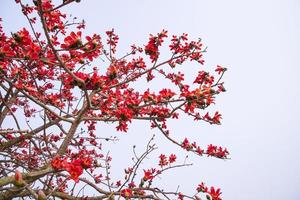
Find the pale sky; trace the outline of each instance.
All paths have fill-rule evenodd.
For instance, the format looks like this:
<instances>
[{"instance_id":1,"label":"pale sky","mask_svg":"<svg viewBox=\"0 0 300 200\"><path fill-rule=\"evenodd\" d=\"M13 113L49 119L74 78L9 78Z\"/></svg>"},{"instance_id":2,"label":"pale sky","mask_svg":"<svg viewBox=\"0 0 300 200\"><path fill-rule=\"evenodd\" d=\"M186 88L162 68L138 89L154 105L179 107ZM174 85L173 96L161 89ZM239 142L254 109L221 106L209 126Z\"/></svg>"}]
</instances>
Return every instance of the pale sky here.
<instances>
[{"instance_id":1,"label":"pale sky","mask_svg":"<svg viewBox=\"0 0 300 200\"><path fill-rule=\"evenodd\" d=\"M79 4L68 6L66 10L81 19L86 19L88 33L96 32L102 35L113 27L120 37L119 50L126 52L132 43L145 44L150 33L156 33L166 28L170 34L178 34L185 32L195 39L201 37L208 47L208 51L205 55L206 64L205 69L212 71L217 64L227 67L229 72L224 77L226 92L218 97L214 108L219 110L223 115L222 126L211 126L201 122L196 124L191 118L171 123L173 134L181 138L188 137L193 139L204 147L208 144L213 144L225 146L229 149L231 160L224 161L212 158L200 157L189 154L189 161L195 164L191 167L179 169L169 173L160 180L160 184L167 188L175 190L180 184L180 190L194 193L196 185L203 181L209 185L213 185L222 189L224 200L252 200L256 199L277 200L300 200L300 126L300 86L298 79L300 72L300 0L294 0L189 0L185 1L173 0L121 0L100 1L92 0L84 0ZM180 160L184 159L186 152L173 145L160 136L158 132L150 129L147 123L138 122L131 125L128 134L115 133L121 139L112 150L114 170L117 174L130 163L132 145L137 143L139 150L143 149L144 145L153 133L157 133L156 143L159 147L157 154L161 152L168 153L176 152ZM0 15L3 19L4 31L13 32L27 25L20 13L19 9L12 0L1 0ZM114 134L114 126L100 125L99 134L107 132ZM188 66L184 69L188 73L197 72L192 66ZM153 159L149 159L145 165L150 165L153 160L157 161L155 154Z\"/></svg>"}]
</instances>

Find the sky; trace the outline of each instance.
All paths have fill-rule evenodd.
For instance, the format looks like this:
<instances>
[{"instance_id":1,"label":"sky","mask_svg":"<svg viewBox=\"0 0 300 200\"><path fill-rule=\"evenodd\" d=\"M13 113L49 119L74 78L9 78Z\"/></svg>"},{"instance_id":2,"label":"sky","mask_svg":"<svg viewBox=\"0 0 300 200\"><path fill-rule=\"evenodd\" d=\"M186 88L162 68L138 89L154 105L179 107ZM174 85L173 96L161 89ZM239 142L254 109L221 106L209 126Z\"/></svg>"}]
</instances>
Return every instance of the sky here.
<instances>
[{"instance_id":1,"label":"sky","mask_svg":"<svg viewBox=\"0 0 300 200\"><path fill-rule=\"evenodd\" d=\"M185 152L167 141L156 131L150 129L145 123L137 122L132 124L127 134L117 134L120 140L111 151L115 155L112 162L117 166L112 170L120 171L119 166L123 166L131 160L131 146L135 143L140 151L154 132L157 138L155 142L159 148L159 152L171 153L176 152L181 160L188 154L188 162L193 162L193 166L168 173L161 179L159 184L174 190L180 185L180 190L193 193L197 185L202 181L222 189L222 196L224 200L251 200L255 199L278 200L286 199L291 200L300 200L300 194L300 131L299 127L300 103L300 86L298 79L300 72L300 61L299 57L300 47L300 1L296 0L209 0L189 0L185 1L171 0L131 0L123 1L113 0L107 1L83 0L80 4L73 5L63 8L70 14L86 21L87 27L86 31L91 33L95 32L104 35L105 31L114 28L120 37L119 50L126 52L131 44L136 43L140 45L145 44L150 33L156 33L166 28L171 34L188 33L190 37L196 39L200 37L208 47L208 51L205 55L205 69L212 71L217 64L227 67L228 71L223 78L227 92L218 97L214 108L220 111L223 117L222 126L211 126L202 122L197 123L185 118L179 121L171 122L171 128L176 136L192 138L204 147L210 143L227 147L230 152L230 160L224 161L216 159L196 156ZM10 0L1 0L0 15L3 20L4 30L13 32L27 25L24 19L19 13L19 8ZM99 131L104 134L109 134L115 130L108 125L102 124ZM187 66L183 71L190 74L196 71L194 66ZM150 164L155 160L155 156L144 164Z\"/></svg>"}]
</instances>

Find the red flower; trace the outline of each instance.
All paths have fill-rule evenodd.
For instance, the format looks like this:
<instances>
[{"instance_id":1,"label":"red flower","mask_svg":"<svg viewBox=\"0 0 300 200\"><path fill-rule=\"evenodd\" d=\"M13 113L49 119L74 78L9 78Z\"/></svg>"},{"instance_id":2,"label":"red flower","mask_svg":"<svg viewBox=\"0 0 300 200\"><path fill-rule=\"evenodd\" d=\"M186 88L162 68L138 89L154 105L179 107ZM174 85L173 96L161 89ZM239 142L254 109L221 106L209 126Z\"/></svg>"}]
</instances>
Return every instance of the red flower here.
<instances>
[{"instance_id":1,"label":"red flower","mask_svg":"<svg viewBox=\"0 0 300 200\"><path fill-rule=\"evenodd\" d=\"M64 169L67 164L67 163L66 159L61 159L60 157L56 156L56 158L55 156L51 162L51 166L56 170L59 170Z\"/></svg>"},{"instance_id":2,"label":"red flower","mask_svg":"<svg viewBox=\"0 0 300 200\"><path fill-rule=\"evenodd\" d=\"M81 163L82 167L86 169L86 168L90 168L92 163L92 160L94 160L90 157L86 157L81 159Z\"/></svg>"},{"instance_id":3,"label":"red flower","mask_svg":"<svg viewBox=\"0 0 300 200\"><path fill-rule=\"evenodd\" d=\"M113 54L114 53L116 52L116 47L119 39L118 34L117 36L114 32L114 29L110 30L112 31L106 31L106 35L108 36L107 43L108 44L110 45L110 48Z\"/></svg>"},{"instance_id":4,"label":"red flower","mask_svg":"<svg viewBox=\"0 0 300 200\"><path fill-rule=\"evenodd\" d=\"M160 161L159 159L159 166L163 167L164 166L168 165L168 161L166 156L163 154L162 153L159 157Z\"/></svg>"},{"instance_id":5,"label":"red flower","mask_svg":"<svg viewBox=\"0 0 300 200\"><path fill-rule=\"evenodd\" d=\"M175 95L177 94L172 91L173 90L167 89L163 89L158 93L160 94L162 98L169 100L170 99Z\"/></svg>"},{"instance_id":6,"label":"red flower","mask_svg":"<svg viewBox=\"0 0 300 200\"><path fill-rule=\"evenodd\" d=\"M28 31L24 28L22 30L14 34L13 33L13 37L16 42L21 44L25 46L28 45L30 45L32 42L31 38Z\"/></svg>"},{"instance_id":7,"label":"red flower","mask_svg":"<svg viewBox=\"0 0 300 200\"><path fill-rule=\"evenodd\" d=\"M154 178L153 174L153 170L146 170L148 171L144 170L144 175L143 180L145 181L152 180Z\"/></svg>"},{"instance_id":8,"label":"red flower","mask_svg":"<svg viewBox=\"0 0 300 200\"><path fill-rule=\"evenodd\" d=\"M180 192L178 194L178 198L179 200L183 200L184 199L184 195Z\"/></svg>"},{"instance_id":9,"label":"red flower","mask_svg":"<svg viewBox=\"0 0 300 200\"><path fill-rule=\"evenodd\" d=\"M157 60L160 53L159 52L158 47L161 46L162 42L163 42L163 38L167 37L167 31L164 30L156 36L150 35L149 41L147 45L145 47L145 53L150 56L151 61L153 62Z\"/></svg>"},{"instance_id":10,"label":"red flower","mask_svg":"<svg viewBox=\"0 0 300 200\"><path fill-rule=\"evenodd\" d=\"M218 112L217 111L212 119L212 121L216 124L220 124L220 119L222 118L220 113Z\"/></svg>"},{"instance_id":11,"label":"red flower","mask_svg":"<svg viewBox=\"0 0 300 200\"><path fill-rule=\"evenodd\" d=\"M116 182L116 186L119 187L122 185L121 182L121 180L119 180Z\"/></svg>"},{"instance_id":12,"label":"red flower","mask_svg":"<svg viewBox=\"0 0 300 200\"><path fill-rule=\"evenodd\" d=\"M68 49L75 49L80 47L81 46L82 46L81 36L81 32L80 31L76 33L72 32L71 31L70 36L67 36L64 40L65 43L61 45L61 48Z\"/></svg>"},{"instance_id":13,"label":"red flower","mask_svg":"<svg viewBox=\"0 0 300 200\"><path fill-rule=\"evenodd\" d=\"M91 166L91 158L78 159L74 160L71 162L67 162L66 158L64 159L59 158L61 157L55 157L51 162L51 166L56 170L67 170L73 180L76 182L78 182L79 178L78 180L79 176L83 173L83 167L85 167L87 168Z\"/></svg>"},{"instance_id":14,"label":"red flower","mask_svg":"<svg viewBox=\"0 0 300 200\"><path fill-rule=\"evenodd\" d=\"M181 144L182 148L187 150L191 150L192 148L192 147L188 139L186 137L183 142Z\"/></svg>"},{"instance_id":15,"label":"red flower","mask_svg":"<svg viewBox=\"0 0 300 200\"><path fill-rule=\"evenodd\" d=\"M219 74L221 74L221 73L226 71L227 69L222 67L218 65L217 66L217 67L215 71Z\"/></svg>"},{"instance_id":16,"label":"red flower","mask_svg":"<svg viewBox=\"0 0 300 200\"><path fill-rule=\"evenodd\" d=\"M221 192L219 188L218 188L216 191L214 187L211 187L209 192L208 193L212 198L212 200L223 200L220 198Z\"/></svg>"},{"instance_id":17,"label":"red flower","mask_svg":"<svg viewBox=\"0 0 300 200\"><path fill-rule=\"evenodd\" d=\"M206 152L208 156L212 156L220 158L227 158L227 156L229 153L226 148L223 149L222 147L218 147L211 144L207 147L207 148Z\"/></svg>"},{"instance_id":18,"label":"red flower","mask_svg":"<svg viewBox=\"0 0 300 200\"><path fill-rule=\"evenodd\" d=\"M122 190L121 191L121 196L122 196L127 199L131 198L133 193L131 189L127 188Z\"/></svg>"},{"instance_id":19,"label":"red flower","mask_svg":"<svg viewBox=\"0 0 300 200\"><path fill-rule=\"evenodd\" d=\"M204 152L204 150L203 150L198 146L196 150L196 152L200 155L202 155Z\"/></svg>"},{"instance_id":20,"label":"red flower","mask_svg":"<svg viewBox=\"0 0 300 200\"><path fill-rule=\"evenodd\" d=\"M176 161L176 155L175 154L171 154L169 157L169 163L172 163Z\"/></svg>"},{"instance_id":21,"label":"red flower","mask_svg":"<svg viewBox=\"0 0 300 200\"><path fill-rule=\"evenodd\" d=\"M158 45L157 47L155 40L156 42L156 38L155 37L151 37L149 40L148 44L145 47L145 53L150 56L150 58L152 62L156 61L159 55L158 49Z\"/></svg>"},{"instance_id":22,"label":"red flower","mask_svg":"<svg viewBox=\"0 0 300 200\"><path fill-rule=\"evenodd\" d=\"M199 184L196 190L199 192L204 192L205 194L208 190L208 189L203 182L200 184Z\"/></svg>"},{"instance_id":23,"label":"red flower","mask_svg":"<svg viewBox=\"0 0 300 200\"><path fill-rule=\"evenodd\" d=\"M218 85L218 92L225 92L226 90L223 84L224 83L222 83Z\"/></svg>"},{"instance_id":24,"label":"red flower","mask_svg":"<svg viewBox=\"0 0 300 200\"><path fill-rule=\"evenodd\" d=\"M136 187L135 183L133 181L128 184L129 188L133 188Z\"/></svg>"},{"instance_id":25,"label":"red flower","mask_svg":"<svg viewBox=\"0 0 300 200\"><path fill-rule=\"evenodd\" d=\"M207 149L206 153L211 156L214 156L217 150L217 147L211 144L207 147Z\"/></svg>"},{"instance_id":26,"label":"red flower","mask_svg":"<svg viewBox=\"0 0 300 200\"><path fill-rule=\"evenodd\" d=\"M79 180L79 176L83 173L83 169L81 165L81 160L77 160L79 159L73 161L67 165L66 169L70 175L73 180L77 183Z\"/></svg>"},{"instance_id":27,"label":"red flower","mask_svg":"<svg viewBox=\"0 0 300 200\"><path fill-rule=\"evenodd\" d=\"M203 83L206 84L212 85L214 81L214 77L209 75L209 73L204 71L199 71L197 76L193 83L203 84Z\"/></svg>"},{"instance_id":28,"label":"red flower","mask_svg":"<svg viewBox=\"0 0 300 200\"><path fill-rule=\"evenodd\" d=\"M202 183L198 185L197 190L199 192L205 193L209 194L211 198L210 199L208 195L207 194L207 199L218 200L223 200L220 198L221 192L219 188L216 191L214 187L211 187L209 190L208 187L207 188L203 182Z\"/></svg>"}]
</instances>

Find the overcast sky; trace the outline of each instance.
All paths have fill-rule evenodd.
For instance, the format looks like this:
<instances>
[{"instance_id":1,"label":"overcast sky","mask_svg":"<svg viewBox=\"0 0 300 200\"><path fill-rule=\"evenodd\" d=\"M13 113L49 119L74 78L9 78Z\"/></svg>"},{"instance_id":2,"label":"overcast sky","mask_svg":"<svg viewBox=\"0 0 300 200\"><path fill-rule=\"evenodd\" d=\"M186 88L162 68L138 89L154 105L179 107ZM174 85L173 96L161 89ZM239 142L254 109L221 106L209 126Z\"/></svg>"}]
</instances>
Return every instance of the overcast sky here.
<instances>
[{"instance_id":1,"label":"overcast sky","mask_svg":"<svg viewBox=\"0 0 300 200\"><path fill-rule=\"evenodd\" d=\"M96 32L102 34L113 27L120 37L120 44L119 49L125 52L133 42L141 45L146 43L149 34L166 29L172 34L189 33L190 37L196 39L200 37L208 47L208 51L205 56L206 64L205 69L211 69L218 64L230 69L224 78L227 91L218 98L216 107L223 115L222 126L211 126L204 123L196 123L189 119L184 119L179 122L171 123L173 132L177 137L188 137L192 138L204 146L211 143L228 147L231 159L227 161L190 155L188 160L194 163L192 167L184 168L168 174L160 182L168 188L175 190L179 184L181 190L193 193L197 184L203 181L210 185L214 185L222 188L224 200L251 200L256 199L279 200L300 200L300 117L300 86L299 81L300 65L300 0L294 0L192 0L183 1L175 0L113 0L107 1L84 0L79 4L67 7L68 12L79 18L84 18L87 23L87 32ZM130 131L126 135L117 133L121 140L118 147L113 150L114 156L113 164L124 167L130 162L131 152L130 146L136 142L141 149L154 132L143 123L132 123ZM2 0L0 8L0 15L3 19L4 30L13 32L27 25L19 13L19 7L15 6L12 0ZM176 152L182 160L186 153L167 141L158 135L156 142L160 148L159 152L171 153ZM184 70L191 73L197 71L191 66L187 66ZM100 132L112 131L107 126L102 125Z\"/></svg>"}]
</instances>

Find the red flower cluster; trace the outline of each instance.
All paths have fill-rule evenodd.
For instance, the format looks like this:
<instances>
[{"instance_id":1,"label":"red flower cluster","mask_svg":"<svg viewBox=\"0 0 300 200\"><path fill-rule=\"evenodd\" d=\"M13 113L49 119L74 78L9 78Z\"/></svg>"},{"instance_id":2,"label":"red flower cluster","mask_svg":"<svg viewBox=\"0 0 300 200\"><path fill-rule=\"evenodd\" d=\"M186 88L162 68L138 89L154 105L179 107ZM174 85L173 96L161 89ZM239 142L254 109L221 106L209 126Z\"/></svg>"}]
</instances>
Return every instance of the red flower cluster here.
<instances>
[{"instance_id":1,"label":"red flower cluster","mask_svg":"<svg viewBox=\"0 0 300 200\"><path fill-rule=\"evenodd\" d=\"M218 157L216 158L226 159L229 154L229 153L226 148L218 147L211 144L207 147L206 151L205 151L198 146L197 146L196 142L190 143L188 139L186 137L183 142L181 144L182 148L183 148L189 151L192 151L198 154L199 155L207 154L207 156Z\"/></svg>"},{"instance_id":2,"label":"red flower cluster","mask_svg":"<svg viewBox=\"0 0 300 200\"><path fill-rule=\"evenodd\" d=\"M79 181L79 177L83 172L83 162L81 160L77 159L75 160L74 160L70 162L68 162L65 168L65 169L70 175L71 179L72 179L77 183Z\"/></svg>"},{"instance_id":3,"label":"red flower cluster","mask_svg":"<svg viewBox=\"0 0 300 200\"><path fill-rule=\"evenodd\" d=\"M171 163L175 162L177 157L176 156L175 154L171 154L169 157L169 163Z\"/></svg>"},{"instance_id":4,"label":"red flower cluster","mask_svg":"<svg viewBox=\"0 0 300 200\"><path fill-rule=\"evenodd\" d=\"M80 181L79 180L79 176L83 173L83 169L91 168L93 159L89 157L84 157L76 159L74 159L71 161L67 161L67 158L61 158L57 156L51 162L51 166L56 170L66 170L70 175L71 179L72 179L76 182Z\"/></svg>"},{"instance_id":5,"label":"red flower cluster","mask_svg":"<svg viewBox=\"0 0 300 200\"><path fill-rule=\"evenodd\" d=\"M194 81L193 83L204 84L212 85L214 81L214 77L209 75L209 73L204 71L200 71L199 70L198 75Z\"/></svg>"},{"instance_id":6,"label":"red flower cluster","mask_svg":"<svg viewBox=\"0 0 300 200\"><path fill-rule=\"evenodd\" d=\"M40 45L36 42L34 42L29 34L29 33L24 27L21 31L17 31L19 32L13 34L14 41L19 45L23 47L21 48L17 46L14 46L13 50L17 51L17 56L23 58L24 58L27 60L35 60L39 59L39 56L41 49ZM5 45L4 47L6 46L6 48L4 52L6 56L15 54L11 52L10 52L8 47Z\"/></svg>"},{"instance_id":7,"label":"red flower cluster","mask_svg":"<svg viewBox=\"0 0 300 200\"><path fill-rule=\"evenodd\" d=\"M133 191L131 189L127 188L120 191L121 196L127 199L130 199L132 197L133 193Z\"/></svg>"},{"instance_id":8,"label":"red flower cluster","mask_svg":"<svg viewBox=\"0 0 300 200\"><path fill-rule=\"evenodd\" d=\"M209 145L208 146L206 152L208 156L211 156L221 158L228 158L226 157L230 154L229 153L226 148L219 147L211 144Z\"/></svg>"},{"instance_id":9,"label":"red flower cluster","mask_svg":"<svg viewBox=\"0 0 300 200\"><path fill-rule=\"evenodd\" d=\"M48 29L52 32L59 30L62 31L63 35L65 32L65 26L63 21L62 21L65 17L66 19L66 15L61 13L60 10L57 9L50 12L47 12L54 8L54 6L51 1L52 0L43 0L41 6L44 11L43 16L45 18L45 22L47 26Z\"/></svg>"},{"instance_id":10,"label":"red flower cluster","mask_svg":"<svg viewBox=\"0 0 300 200\"><path fill-rule=\"evenodd\" d=\"M110 155L104 159L102 142L109 141L114 141L116 137L103 138L96 132L97 122L116 124L116 130L126 132L129 124L136 120L148 121L152 128L157 128L169 139L174 143L189 151L194 152L199 155L206 155L224 159L229 155L227 149L209 144L208 149L201 149L196 143L185 139L181 142L174 140L166 124L170 118L178 119L180 114L186 114L197 120L202 120L212 124L220 124L221 115L218 111L211 115L202 111L214 103L216 95L225 91L221 79L226 69L218 65L215 72L219 75L219 79L204 71L199 71L195 75L193 84L185 84L185 74L179 69L172 69L188 61L195 61L203 65L202 53L206 50L200 41L189 41L186 34L172 37L170 46L171 54L169 59L160 61L160 48L168 34L166 30L150 36L147 44L142 48L132 45L130 52L119 58L115 55L119 38L113 30L106 32L107 38L107 45L102 45L100 34L83 37L84 22L78 22L76 18L72 20L63 20L67 16L60 12L60 8L77 1L65 0L56 5L50 0L41 0L29 2L20 0L16 0L30 24L31 31L24 28L6 37L0 24L0 80L3 90L3 102L9 105L1 105L1 117L6 120L6 116L17 114L14 118L21 133L9 132L0 134L1 149L10 157L23 162L21 167L16 163L4 163L8 167L5 173L9 174L17 168L32 169L43 169L49 165L47 159L51 159L51 165L54 170L48 174L54 178L47 180L47 175L39 177L52 187L62 192L70 191L68 187L70 178L78 182L84 171L89 172L96 184L105 181L110 183L101 185L102 195L118 195L128 199L134 197L141 198L148 198L152 193L154 187L153 179L167 170L185 165L174 165L177 159L175 154L168 155L160 154L157 168L146 169L142 171L139 188L136 186L137 180L136 172L139 172L143 157L131 168L125 169L125 180L114 182L110 173ZM149 89L143 91L134 81L143 81L142 76L148 81L164 79L171 84L170 88L161 87L153 91ZM36 122L43 122L33 130L23 132L23 124L29 126L35 115L43 119ZM214 200L219 200L220 191L213 188L208 189L203 186L202 190L206 192ZM14 185L24 186L22 174L16 170ZM99 62L92 63L96 58L106 60L98 67L89 67ZM184 194L176 192L165 195L177 196L180 200L188 196ZM69 177L66 182L64 177L58 175L61 170L69 173ZM151 65L147 66L145 60L145 55L150 57ZM35 182L33 178L32 190L38 191ZM52 158L57 152L59 148L61 157ZM157 198L164 197L162 191L157 193ZM35 29L42 26L43 35ZM61 132L51 131L56 125ZM44 194L39 190L38 195L43 198ZM143 187L146 181L148 189ZM73 30L72 25L78 26ZM20 113L24 117L17 117ZM42 24L35 25L36 21ZM68 122L72 124L71 129ZM36 20L35 16L41 19Z\"/></svg>"},{"instance_id":11,"label":"red flower cluster","mask_svg":"<svg viewBox=\"0 0 300 200\"><path fill-rule=\"evenodd\" d=\"M202 53L206 51L202 49L203 44L202 46L201 40L188 42L188 35L185 33L180 36L172 36L172 44L169 46L174 55L181 55L180 57L175 60L175 62L172 62L170 66L175 67L176 64L181 64L187 60L188 58L192 61L193 59L203 65L204 61L202 58L203 54Z\"/></svg>"},{"instance_id":12,"label":"red flower cluster","mask_svg":"<svg viewBox=\"0 0 300 200\"><path fill-rule=\"evenodd\" d=\"M114 32L114 29L110 30L112 31L106 31L106 35L108 36L107 42L108 46L109 44L110 46L111 53L115 53L116 51L116 47L119 39L118 34L117 36Z\"/></svg>"},{"instance_id":13,"label":"red flower cluster","mask_svg":"<svg viewBox=\"0 0 300 200\"><path fill-rule=\"evenodd\" d=\"M166 156L163 154L162 153L159 157L159 166L163 167L164 166L168 165L168 161Z\"/></svg>"},{"instance_id":14,"label":"red flower cluster","mask_svg":"<svg viewBox=\"0 0 300 200\"><path fill-rule=\"evenodd\" d=\"M57 170L61 170L65 168L67 164L67 159L65 158L63 159L58 156L57 156L53 158L51 162L51 167L52 165L53 169Z\"/></svg>"},{"instance_id":15,"label":"red flower cluster","mask_svg":"<svg viewBox=\"0 0 300 200\"><path fill-rule=\"evenodd\" d=\"M159 157L159 166L163 167L168 165L169 164L174 163L176 160L176 155L174 154L172 154L168 157L167 157L163 154L162 153Z\"/></svg>"},{"instance_id":16,"label":"red flower cluster","mask_svg":"<svg viewBox=\"0 0 300 200\"><path fill-rule=\"evenodd\" d=\"M181 144L181 146L182 148L187 150L188 151L193 151L200 155L201 155L204 153L204 149L203 151L199 146L197 146L196 142L190 143L190 142L186 137Z\"/></svg>"},{"instance_id":17,"label":"red flower cluster","mask_svg":"<svg viewBox=\"0 0 300 200\"><path fill-rule=\"evenodd\" d=\"M91 75L87 73L79 72L74 72L74 74L75 76L85 82L84 83L84 84L75 80L74 79L71 75L67 74L62 75L61 79L62 78L63 79L65 86L66 89L72 88L75 86L77 86L82 89L90 90L94 90L99 89L99 88L103 83L103 77L100 76L95 72Z\"/></svg>"},{"instance_id":18,"label":"red flower cluster","mask_svg":"<svg viewBox=\"0 0 300 200\"><path fill-rule=\"evenodd\" d=\"M76 49L82 47L82 45L81 34L82 34L79 30L77 33L73 32L71 32L69 36L67 36L64 40L64 44L61 44L61 48L66 49Z\"/></svg>"},{"instance_id":19,"label":"red flower cluster","mask_svg":"<svg viewBox=\"0 0 300 200\"><path fill-rule=\"evenodd\" d=\"M74 59L73 60L78 62L82 64L84 64L86 59L88 59L88 61L93 61L93 59L99 56L102 52L103 46L101 42L101 38L100 36L95 34L91 37L90 36L86 36L86 41L84 44L82 40L82 35L81 31L76 32L78 33L72 32L71 32L69 36L65 37L64 42L61 46L62 49L69 51L70 55L70 57Z\"/></svg>"},{"instance_id":20,"label":"red flower cluster","mask_svg":"<svg viewBox=\"0 0 300 200\"><path fill-rule=\"evenodd\" d=\"M151 168L153 169L144 170L144 175L143 180L146 181L150 181L154 178L154 174L156 171L156 169Z\"/></svg>"},{"instance_id":21,"label":"red flower cluster","mask_svg":"<svg viewBox=\"0 0 300 200\"><path fill-rule=\"evenodd\" d=\"M215 187L210 187L210 189L208 189L208 186L207 188L203 182L202 183L198 185L197 190L199 192L205 193L210 195L211 199L212 200L222 200L220 196L222 194L220 189L219 188L217 189L213 188Z\"/></svg>"},{"instance_id":22,"label":"red flower cluster","mask_svg":"<svg viewBox=\"0 0 300 200\"><path fill-rule=\"evenodd\" d=\"M154 62L158 59L159 55L159 52L158 47L161 46L162 43L164 38L167 37L167 31L165 30L164 29L161 33L157 34L157 36L150 35L149 41L147 45L145 47L145 53L150 56L151 61Z\"/></svg>"},{"instance_id":23,"label":"red flower cluster","mask_svg":"<svg viewBox=\"0 0 300 200\"><path fill-rule=\"evenodd\" d=\"M208 114L210 113L206 113L203 117L202 119L211 123L212 124L220 124L221 122L220 123L221 118L222 118L220 113L219 112L215 112L214 116L212 117Z\"/></svg>"},{"instance_id":24,"label":"red flower cluster","mask_svg":"<svg viewBox=\"0 0 300 200\"><path fill-rule=\"evenodd\" d=\"M219 74L220 74L226 71L228 69L223 67L222 67L218 65L217 64L217 68L214 70Z\"/></svg>"}]
</instances>

